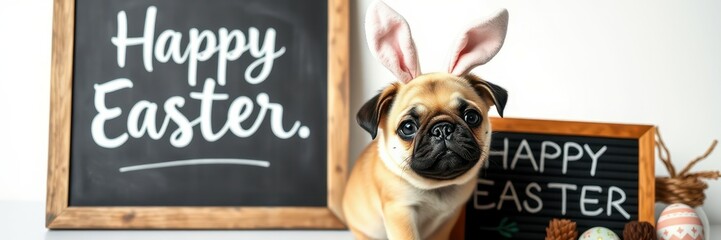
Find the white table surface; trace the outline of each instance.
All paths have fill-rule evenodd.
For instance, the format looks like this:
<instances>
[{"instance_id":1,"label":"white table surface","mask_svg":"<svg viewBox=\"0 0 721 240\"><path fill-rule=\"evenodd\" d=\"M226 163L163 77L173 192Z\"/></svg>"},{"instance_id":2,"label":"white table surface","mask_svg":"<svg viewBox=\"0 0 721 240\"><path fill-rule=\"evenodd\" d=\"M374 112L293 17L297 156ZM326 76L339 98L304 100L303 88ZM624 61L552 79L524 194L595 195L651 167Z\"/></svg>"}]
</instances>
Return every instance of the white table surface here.
<instances>
[{"instance_id":1,"label":"white table surface","mask_svg":"<svg viewBox=\"0 0 721 240\"><path fill-rule=\"evenodd\" d=\"M218 231L206 230L51 230L47 230L44 226L44 215L45 207L43 202L22 202L0 201L0 239L7 240L43 239L48 240L125 240L132 239L141 240L145 239L152 240L166 239L173 240L213 240L267 239L302 239L317 240L330 239L334 240L353 239L351 234L347 231L330 231L292 230L276 230L272 231L262 230L222 230ZM717 223L710 228L712 236L721 237L721 226Z\"/></svg>"}]
</instances>

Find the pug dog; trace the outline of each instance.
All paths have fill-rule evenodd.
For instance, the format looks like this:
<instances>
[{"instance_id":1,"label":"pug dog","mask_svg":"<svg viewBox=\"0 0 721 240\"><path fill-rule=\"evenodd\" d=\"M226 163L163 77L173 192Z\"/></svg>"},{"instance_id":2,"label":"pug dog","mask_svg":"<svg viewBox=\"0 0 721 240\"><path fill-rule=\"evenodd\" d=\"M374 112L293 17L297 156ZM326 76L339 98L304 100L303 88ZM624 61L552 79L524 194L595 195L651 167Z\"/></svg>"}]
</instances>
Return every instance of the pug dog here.
<instances>
[{"instance_id":1,"label":"pug dog","mask_svg":"<svg viewBox=\"0 0 721 240\"><path fill-rule=\"evenodd\" d=\"M468 72L473 68L486 63L499 51L505 38L509 14L504 8L489 19L471 27L459 38L447 72L421 74L414 44L409 27L404 18L380 1L372 3L366 16L366 32L369 45L373 53L397 78L398 82L390 85L362 106L357 115L358 124L369 133L373 139L357 160L347 183L342 204L344 219L355 237L359 239L448 239L457 219L475 188L478 171L488 156L491 134L491 129L488 112L491 106L495 106L501 117L507 100L507 91Z\"/></svg>"}]
</instances>

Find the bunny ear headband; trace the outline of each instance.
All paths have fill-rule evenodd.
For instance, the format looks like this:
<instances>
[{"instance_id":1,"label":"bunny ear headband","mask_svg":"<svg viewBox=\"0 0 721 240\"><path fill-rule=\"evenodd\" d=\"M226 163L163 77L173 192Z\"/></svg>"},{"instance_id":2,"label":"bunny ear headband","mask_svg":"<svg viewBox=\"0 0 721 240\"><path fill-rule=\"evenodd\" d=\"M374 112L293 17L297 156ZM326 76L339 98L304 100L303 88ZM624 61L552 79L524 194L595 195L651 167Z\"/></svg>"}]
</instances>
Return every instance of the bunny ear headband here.
<instances>
[{"instance_id":1,"label":"bunny ear headband","mask_svg":"<svg viewBox=\"0 0 721 240\"><path fill-rule=\"evenodd\" d=\"M374 1L368 10L365 21L367 42L372 52L380 61L388 69L403 83L407 83L421 74L420 68L414 42L408 24L405 19L382 1ZM463 33L455 45L452 57L448 67L448 73L458 76L464 75L477 66L485 64L497 54L504 41L508 23L508 13L507 9L502 9L487 20L472 26Z\"/></svg>"}]
</instances>

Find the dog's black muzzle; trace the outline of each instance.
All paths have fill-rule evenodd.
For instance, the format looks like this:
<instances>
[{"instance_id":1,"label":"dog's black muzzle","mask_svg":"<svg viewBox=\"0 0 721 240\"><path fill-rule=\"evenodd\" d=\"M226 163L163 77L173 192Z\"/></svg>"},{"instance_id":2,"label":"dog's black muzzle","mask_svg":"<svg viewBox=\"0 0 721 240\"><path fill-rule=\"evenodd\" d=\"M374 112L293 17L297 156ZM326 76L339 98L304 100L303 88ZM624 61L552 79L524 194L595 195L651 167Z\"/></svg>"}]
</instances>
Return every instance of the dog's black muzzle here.
<instances>
[{"instance_id":1,"label":"dog's black muzzle","mask_svg":"<svg viewBox=\"0 0 721 240\"><path fill-rule=\"evenodd\" d=\"M479 160L481 154L480 149L474 138L471 131L466 125L454 123L447 121L439 121L431 125L431 127L419 132L423 136L418 136L410 164L411 169L421 176L428 178L440 180L446 180L455 178L463 174L475 165Z\"/></svg>"}]
</instances>

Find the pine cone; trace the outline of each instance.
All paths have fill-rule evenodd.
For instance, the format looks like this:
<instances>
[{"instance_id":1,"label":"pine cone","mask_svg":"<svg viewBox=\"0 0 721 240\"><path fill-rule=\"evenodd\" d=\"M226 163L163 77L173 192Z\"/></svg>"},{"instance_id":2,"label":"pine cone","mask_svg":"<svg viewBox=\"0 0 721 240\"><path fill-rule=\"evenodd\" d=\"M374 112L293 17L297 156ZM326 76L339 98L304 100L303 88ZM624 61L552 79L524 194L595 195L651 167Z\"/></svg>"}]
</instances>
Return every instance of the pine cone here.
<instances>
[{"instance_id":1,"label":"pine cone","mask_svg":"<svg viewBox=\"0 0 721 240\"><path fill-rule=\"evenodd\" d=\"M578 233L576 227L576 223L570 220L566 219L557 219L553 218L555 219L550 220L549 225L546 229L546 240L576 240L578 237Z\"/></svg>"},{"instance_id":2,"label":"pine cone","mask_svg":"<svg viewBox=\"0 0 721 240\"><path fill-rule=\"evenodd\" d=\"M628 240L656 240L656 232L654 226L647 222L643 222L631 221L625 225L623 233L623 239Z\"/></svg>"}]
</instances>

